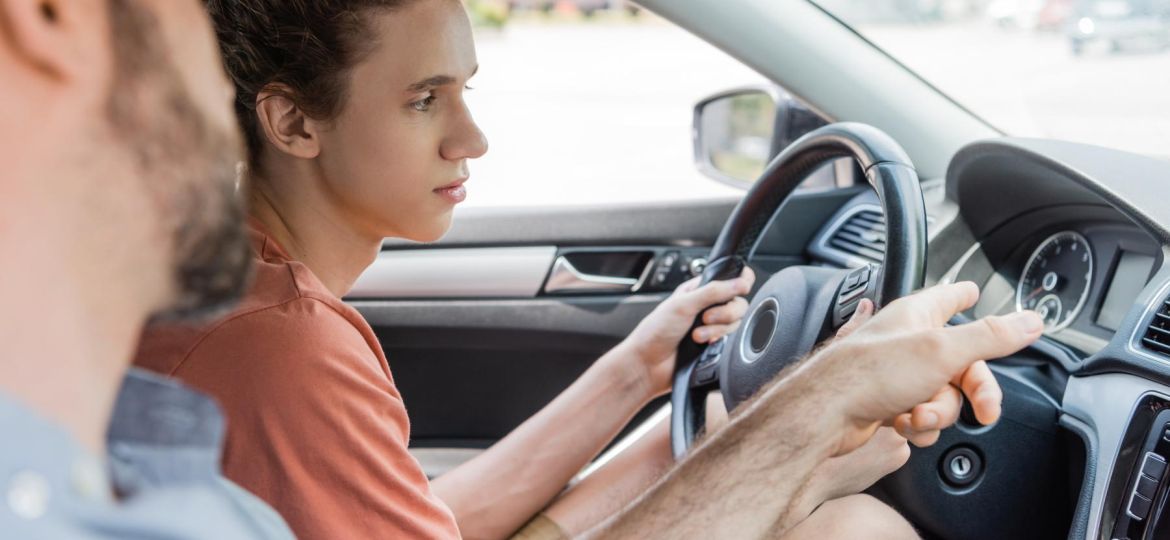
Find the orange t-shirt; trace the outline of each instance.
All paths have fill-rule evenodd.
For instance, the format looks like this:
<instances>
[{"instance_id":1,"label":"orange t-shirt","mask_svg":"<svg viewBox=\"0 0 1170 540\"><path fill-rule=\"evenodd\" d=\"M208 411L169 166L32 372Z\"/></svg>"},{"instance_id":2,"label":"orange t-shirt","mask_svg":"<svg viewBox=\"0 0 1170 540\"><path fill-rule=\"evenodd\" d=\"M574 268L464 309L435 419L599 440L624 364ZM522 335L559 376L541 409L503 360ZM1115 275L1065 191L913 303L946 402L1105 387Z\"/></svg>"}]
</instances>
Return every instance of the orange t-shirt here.
<instances>
[{"instance_id":1,"label":"orange t-shirt","mask_svg":"<svg viewBox=\"0 0 1170 540\"><path fill-rule=\"evenodd\" d=\"M459 538L459 532L452 513L431 491L419 463L408 452L409 420L376 335L358 312L330 293L305 265L295 261L254 223L252 236L256 259L255 280L248 295L230 315L205 326L164 326L148 328L139 349L135 364L179 379L215 397L225 411L229 423L223 464L225 475L276 507L300 539L400 538Z\"/></svg>"}]
</instances>

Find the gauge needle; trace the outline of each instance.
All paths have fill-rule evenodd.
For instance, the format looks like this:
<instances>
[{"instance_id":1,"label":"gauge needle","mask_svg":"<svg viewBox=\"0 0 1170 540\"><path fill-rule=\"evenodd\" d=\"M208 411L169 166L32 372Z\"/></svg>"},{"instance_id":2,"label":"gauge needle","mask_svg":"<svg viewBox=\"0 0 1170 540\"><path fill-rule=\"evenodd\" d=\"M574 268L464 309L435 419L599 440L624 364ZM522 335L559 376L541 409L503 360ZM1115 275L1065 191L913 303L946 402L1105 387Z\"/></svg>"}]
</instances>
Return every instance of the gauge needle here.
<instances>
[{"instance_id":1,"label":"gauge needle","mask_svg":"<svg viewBox=\"0 0 1170 540\"><path fill-rule=\"evenodd\" d=\"M1043 287L1039 287L1035 289L1025 298L1025 301L1031 300L1033 298L1037 295L1045 290Z\"/></svg>"}]
</instances>

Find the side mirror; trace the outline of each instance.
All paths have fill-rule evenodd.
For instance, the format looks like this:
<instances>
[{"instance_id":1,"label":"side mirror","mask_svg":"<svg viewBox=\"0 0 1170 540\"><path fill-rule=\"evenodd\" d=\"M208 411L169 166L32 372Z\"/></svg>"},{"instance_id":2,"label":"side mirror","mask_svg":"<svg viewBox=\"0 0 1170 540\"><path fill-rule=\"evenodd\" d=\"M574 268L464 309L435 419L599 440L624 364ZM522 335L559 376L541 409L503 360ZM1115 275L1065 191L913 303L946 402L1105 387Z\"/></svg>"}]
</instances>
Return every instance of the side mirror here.
<instances>
[{"instance_id":1,"label":"side mirror","mask_svg":"<svg viewBox=\"0 0 1170 540\"><path fill-rule=\"evenodd\" d=\"M756 181L770 161L784 148L801 136L826 124L824 119L779 88L774 86L733 89L704 99L695 106L694 113L693 138L696 164L700 171L715 180L738 187L748 187Z\"/></svg>"}]
</instances>

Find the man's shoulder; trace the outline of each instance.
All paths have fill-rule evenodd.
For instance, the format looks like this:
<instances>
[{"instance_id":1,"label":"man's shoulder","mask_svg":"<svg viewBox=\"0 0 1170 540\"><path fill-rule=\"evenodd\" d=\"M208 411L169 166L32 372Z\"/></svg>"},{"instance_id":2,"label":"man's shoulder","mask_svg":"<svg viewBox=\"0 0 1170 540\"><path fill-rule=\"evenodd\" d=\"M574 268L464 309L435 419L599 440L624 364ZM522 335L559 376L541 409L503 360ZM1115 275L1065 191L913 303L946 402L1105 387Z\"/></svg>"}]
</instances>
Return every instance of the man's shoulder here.
<instances>
[{"instance_id":1,"label":"man's shoulder","mask_svg":"<svg viewBox=\"0 0 1170 540\"><path fill-rule=\"evenodd\" d=\"M0 510L0 529L6 538L49 539L67 538L71 539L118 540L128 538L163 538L186 540L213 538L227 540L280 540L296 538L285 522L273 509L238 487L227 488L228 480L220 478L217 482L224 484L218 487L207 484L196 484L149 491L142 496L112 504L105 502L91 502L63 499L70 488L66 486L52 494L60 504L53 506L50 512L36 519L30 519L16 512Z\"/></svg>"},{"instance_id":2,"label":"man's shoulder","mask_svg":"<svg viewBox=\"0 0 1170 540\"><path fill-rule=\"evenodd\" d=\"M7 504L0 504L0 530L5 538L201 538L276 539L293 538L290 529L274 510L224 479L217 468L221 438L214 425L221 423L218 411L204 398L176 383L131 370L127 375L112 415L108 461L86 452L63 428L34 410L0 393L0 424L15 443L0 448L0 477L6 478ZM181 408L182 415L167 414L176 408L164 410L168 404ZM117 492L122 496L115 502L109 494Z\"/></svg>"}]
</instances>

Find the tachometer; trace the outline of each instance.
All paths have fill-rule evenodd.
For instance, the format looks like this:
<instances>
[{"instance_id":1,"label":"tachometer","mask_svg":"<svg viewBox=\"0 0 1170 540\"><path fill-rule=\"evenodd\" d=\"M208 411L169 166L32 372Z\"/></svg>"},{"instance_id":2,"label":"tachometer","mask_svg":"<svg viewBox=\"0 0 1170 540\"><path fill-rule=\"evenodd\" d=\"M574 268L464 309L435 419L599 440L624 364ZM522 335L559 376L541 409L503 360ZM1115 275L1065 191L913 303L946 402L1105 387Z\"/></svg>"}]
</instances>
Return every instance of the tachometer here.
<instances>
[{"instance_id":1,"label":"tachometer","mask_svg":"<svg viewBox=\"0 0 1170 540\"><path fill-rule=\"evenodd\" d=\"M1046 331L1056 331L1067 327L1080 313L1086 301L1092 280L1093 266L1092 250L1088 242L1081 234L1071 231L1064 231L1051 236L1044 240L1029 257L1019 281L1016 296L1016 310L1034 310L1044 318Z\"/></svg>"}]
</instances>

